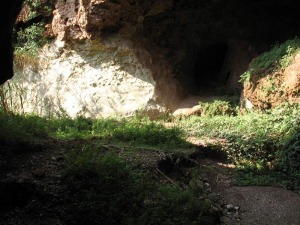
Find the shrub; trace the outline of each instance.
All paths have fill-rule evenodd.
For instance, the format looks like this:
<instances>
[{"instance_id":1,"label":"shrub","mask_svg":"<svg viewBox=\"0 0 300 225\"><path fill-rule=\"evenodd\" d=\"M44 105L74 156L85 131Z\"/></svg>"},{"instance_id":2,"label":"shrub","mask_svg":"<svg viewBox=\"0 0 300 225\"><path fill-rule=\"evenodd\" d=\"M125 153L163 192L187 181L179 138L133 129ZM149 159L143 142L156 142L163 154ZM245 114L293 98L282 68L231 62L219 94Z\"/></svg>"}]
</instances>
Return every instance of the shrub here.
<instances>
[{"instance_id":1,"label":"shrub","mask_svg":"<svg viewBox=\"0 0 300 225\"><path fill-rule=\"evenodd\" d=\"M17 40L15 44L15 51L19 54L25 54L31 56L36 56L40 47L41 47L47 42L45 38L43 36L44 27L44 23L40 22L41 23L36 23L29 27L21 30L17 33Z\"/></svg>"},{"instance_id":2,"label":"shrub","mask_svg":"<svg viewBox=\"0 0 300 225\"><path fill-rule=\"evenodd\" d=\"M19 30L19 29L14 32L15 40L14 38L15 56L15 65L22 70L24 65L31 65L35 69L37 64L36 57L40 48L46 44L48 40L44 35L44 28L46 24L46 18L52 14L54 7L54 1L48 0L25 0L24 4L28 6L29 11L27 20L29 21L32 19L38 18L35 23L28 23L27 27L23 28Z\"/></svg>"},{"instance_id":3,"label":"shrub","mask_svg":"<svg viewBox=\"0 0 300 225\"><path fill-rule=\"evenodd\" d=\"M37 116L31 115L22 116L18 115L6 115L0 112L0 139L3 140L18 141L31 139L31 140L48 137L48 123L46 119Z\"/></svg>"}]
</instances>

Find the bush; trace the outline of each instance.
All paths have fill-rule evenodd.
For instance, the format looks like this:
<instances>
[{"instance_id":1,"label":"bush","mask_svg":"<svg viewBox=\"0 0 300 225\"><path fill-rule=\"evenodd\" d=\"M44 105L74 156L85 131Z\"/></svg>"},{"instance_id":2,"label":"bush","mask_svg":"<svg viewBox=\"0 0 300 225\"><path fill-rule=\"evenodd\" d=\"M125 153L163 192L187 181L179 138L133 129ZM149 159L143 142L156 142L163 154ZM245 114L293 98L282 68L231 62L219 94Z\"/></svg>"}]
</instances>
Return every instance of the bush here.
<instances>
[{"instance_id":1,"label":"bush","mask_svg":"<svg viewBox=\"0 0 300 225\"><path fill-rule=\"evenodd\" d=\"M15 64L18 68L23 69L24 65L31 65L35 70L37 65L36 56L38 55L39 49L45 45L49 41L44 35L44 28L47 22L47 18L51 15L53 11L55 6L54 7L55 2L50 0L25 0L24 3L28 8L29 11L27 21L38 18L35 23L26 25L26 20L24 24L29 27L19 29L14 32L15 39L14 37L15 57Z\"/></svg>"},{"instance_id":2,"label":"bush","mask_svg":"<svg viewBox=\"0 0 300 225\"><path fill-rule=\"evenodd\" d=\"M43 34L44 28L45 23L39 22L41 23L36 23L29 27L25 29L20 30L17 34L17 40L15 44L15 49L16 53L21 55L24 54L30 56L36 56L40 47L42 47L48 41L44 38Z\"/></svg>"}]
</instances>

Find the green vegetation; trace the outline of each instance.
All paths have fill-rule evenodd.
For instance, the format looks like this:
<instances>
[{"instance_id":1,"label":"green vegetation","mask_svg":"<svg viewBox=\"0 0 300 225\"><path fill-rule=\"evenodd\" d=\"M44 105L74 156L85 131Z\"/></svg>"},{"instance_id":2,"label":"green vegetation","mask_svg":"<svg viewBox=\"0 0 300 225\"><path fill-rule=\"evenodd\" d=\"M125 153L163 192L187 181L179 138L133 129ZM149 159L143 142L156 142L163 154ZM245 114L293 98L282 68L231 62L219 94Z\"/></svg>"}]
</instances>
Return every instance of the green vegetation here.
<instances>
[{"instance_id":1,"label":"green vegetation","mask_svg":"<svg viewBox=\"0 0 300 225\"><path fill-rule=\"evenodd\" d=\"M294 38L296 39L288 40L281 44L277 44L269 51L264 53L257 57L250 63L249 68L246 72L241 75L241 77L240 81L244 83L245 82L249 82L251 77L254 75L259 76L263 76L273 72L274 71L286 68L288 66L289 66L293 59L293 56L300 51L300 42L299 38Z\"/></svg>"},{"instance_id":2,"label":"green vegetation","mask_svg":"<svg viewBox=\"0 0 300 225\"><path fill-rule=\"evenodd\" d=\"M180 180L170 181L168 177L163 181L158 179L135 159L145 151L155 155L159 151L163 150L169 154L179 151L183 152L191 146L184 139L188 136L202 138L221 138L226 141L222 144L213 144L216 153L221 150L227 153L228 158L237 166L235 170L235 181L237 185L281 185L295 190L300 190L300 168L299 164L300 146L299 130L300 118L299 104L288 104L269 111L241 114L236 110L236 106L224 100L217 102L205 103L209 110L209 115L191 117L172 121L178 126L170 128L166 128L162 125L163 121L151 121L145 117L137 116L130 119L101 119L95 120L79 117L74 119L66 118L42 118L32 115L6 115L0 112L0 137L1 141L51 140L55 139L72 143L65 151L65 167L62 179L63 190L68 193L63 200L64 207L60 212L60 217L72 224L142 224L146 225L157 224L169 225L174 224L184 225L191 224L217 224L220 216L217 212L212 212L213 202L204 196L207 191L198 179L204 174L215 174L215 169L203 166L191 168L190 172ZM219 113L219 108L214 106L221 104L230 107L233 114ZM142 163L147 162L147 157Z\"/></svg>"},{"instance_id":3,"label":"green vegetation","mask_svg":"<svg viewBox=\"0 0 300 225\"><path fill-rule=\"evenodd\" d=\"M272 183L269 179L286 183L286 173L290 175L290 180L296 181L299 176L299 157L300 153L299 132L300 117L299 104L288 104L263 112L253 112L242 115L241 113L236 116L221 115L213 117L200 117L194 116L180 121L179 123L182 129L190 135L201 138L205 137L210 138L220 138L225 139L227 144L220 146L226 152L228 156L237 166L239 170L238 183L243 184L259 184ZM294 182L293 186L289 181L287 186L295 188L299 188L299 182ZM242 176L245 180L243 181Z\"/></svg>"},{"instance_id":4,"label":"green vegetation","mask_svg":"<svg viewBox=\"0 0 300 225\"><path fill-rule=\"evenodd\" d=\"M65 219L70 222L71 221L75 224L129 224L153 225L156 224L168 225L175 224L181 225L196 224L214 224L218 220L218 216L213 216L209 211L211 203L209 200L199 200L196 194L189 190L182 190L178 187L165 184L159 184L142 172L130 167L116 155L110 153L104 154L98 154L102 150L88 147L82 149L71 151L67 159L67 167L64 179L64 182L69 193L67 201L68 206Z\"/></svg>"},{"instance_id":5,"label":"green vegetation","mask_svg":"<svg viewBox=\"0 0 300 225\"><path fill-rule=\"evenodd\" d=\"M93 120L80 117L75 119L64 118L54 119L47 119L32 115L7 115L0 113L0 140L6 142L16 142L47 140L55 139L78 143L66 151L65 164L65 170L62 180L64 191L68 193L63 200L64 207L60 212L60 217L69 224L135 224L153 225L158 224L167 225L176 224L180 225L199 224L216 224L219 219L219 214L212 214L211 209L212 202L207 199L199 199L199 192L195 193L188 188L182 189L177 185L159 182L150 174L137 166L126 158L128 154L124 153L121 157L113 149L116 144L118 150L122 149L122 145L134 147L148 146L158 151L190 147L184 140L183 132L176 128L165 129L160 123L152 122L146 118L135 117L128 120L105 119ZM139 154L136 149L129 154Z\"/></svg>"},{"instance_id":6,"label":"green vegetation","mask_svg":"<svg viewBox=\"0 0 300 225\"><path fill-rule=\"evenodd\" d=\"M228 146L225 148L230 158L237 162L244 160L251 160L255 161L264 160L268 161L276 159L277 154L277 150L281 149L284 145L285 141L293 132L295 125L299 123L300 116L298 103L293 105L287 105L265 112L254 112L236 116L216 116L211 118L194 116L186 119L180 122L181 128L191 135L199 137L205 136L211 138L224 138L228 140Z\"/></svg>"},{"instance_id":7,"label":"green vegetation","mask_svg":"<svg viewBox=\"0 0 300 225\"><path fill-rule=\"evenodd\" d=\"M218 140L223 142L211 144L204 150L216 154L226 154L227 159L237 166L234 171L236 185L279 185L296 190L300 190L300 104L286 104L266 111L254 111L242 113L239 108L239 98L233 97L224 98L200 103L199 115L177 119L169 115L157 121L138 115L129 119L91 119L80 117L73 119L66 116L58 118L43 118L32 115L10 115L6 101L1 101L2 109L0 116L0 140L5 142L26 141L53 140L70 143L64 150L65 158L64 174L61 178L63 193L68 193L62 201L64 206L59 213L61 218L71 224L134 224L149 225L160 224L164 225L219 224L220 212L213 211L214 201L208 198L208 191L200 178L205 174L212 177L218 173L212 166L199 166L183 160L187 150L193 146L185 140L189 137ZM276 46L269 52L253 60L250 68L242 77L242 81L249 81L251 76L262 76L274 70L287 67L294 56L299 50L300 42L297 38ZM39 31L36 26L19 35L19 43L23 42L23 49L17 47L17 51L36 54L30 50L39 48L40 43L34 39ZM147 167L147 163L149 154L162 156L166 161L164 165L156 161L156 174ZM184 171L185 176L171 178L167 176L176 170L177 176L181 172L180 167L186 163L195 167ZM276 91L276 82L271 81L266 93ZM174 122L174 126L168 129L164 126L165 120ZM28 36L37 45L28 47ZM201 152L201 156L211 155L206 152ZM163 171L163 166L168 167Z\"/></svg>"},{"instance_id":8,"label":"green vegetation","mask_svg":"<svg viewBox=\"0 0 300 225\"><path fill-rule=\"evenodd\" d=\"M73 119L66 118L54 119L47 119L32 115L18 115L6 116L2 113L0 113L0 137L3 139L12 140L16 139L21 140L50 138L55 138L68 140L77 139L96 139L103 143L114 143L119 145L153 147L166 150L170 148L184 148L190 146L184 139L183 132L179 129L175 127L167 129L160 124L152 121L146 118L142 119L135 117L128 120L124 119L119 120L115 119L102 119L94 120L81 117Z\"/></svg>"},{"instance_id":9,"label":"green vegetation","mask_svg":"<svg viewBox=\"0 0 300 225\"><path fill-rule=\"evenodd\" d=\"M219 113L218 105L225 105L229 107L231 103L222 101L204 103L210 113L202 117L194 116L176 121L177 127L166 128L162 125L162 121L155 122L139 116L128 119L102 119L94 120L81 117L73 119L66 118L48 119L30 115L22 116L18 115L6 116L1 112L0 117L0 139L5 140L36 140L52 138L66 140L95 140L100 144L109 144L122 147L138 149L142 147L155 150L162 150L170 152L180 151L188 148L192 145L185 141L186 137L191 136L203 139L209 138L216 139L221 138L226 142L215 147L227 153L227 158L236 164L240 175L244 175L244 182L239 175L239 184L248 183L252 180L253 184L263 183L260 179L264 180L268 175L279 181L284 174L289 174L291 180L297 181L300 169L299 163L300 147L299 129L300 119L300 104L288 104L263 112L252 112L244 114L238 113L236 106L226 109L236 114ZM297 187L299 183L289 184L287 186Z\"/></svg>"},{"instance_id":10,"label":"green vegetation","mask_svg":"<svg viewBox=\"0 0 300 225\"><path fill-rule=\"evenodd\" d=\"M29 11L27 21L23 21L25 25L21 28L18 28L14 33L15 39L14 37L15 57L15 64L17 67L22 69L26 65L35 65L36 61L35 58L38 53L40 48L44 46L48 42L48 38L44 36L44 28L47 22L47 17L52 14L54 7L54 1L46 0L25 0L24 4L28 6ZM30 22L31 19L35 20L35 18L38 18L35 22Z\"/></svg>"},{"instance_id":11,"label":"green vegetation","mask_svg":"<svg viewBox=\"0 0 300 225\"><path fill-rule=\"evenodd\" d=\"M221 115L224 116L226 115L231 116L236 115L238 112L239 97L235 96L231 97L225 97L224 99L208 101L204 102L199 102L199 104L201 108L201 117L212 117Z\"/></svg>"},{"instance_id":12,"label":"green vegetation","mask_svg":"<svg viewBox=\"0 0 300 225\"><path fill-rule=\"evenodd\" d=\"M55 2L56 1L50 0L25 0L25 3L29 6L30 10L29 19L30 19L40 14L48 16L47 15L53 14L52 13L54 8Z\"/></svg>"},{"instance_id":13,"label":"green vegetation","mask_svg":"<svg viewBox=\"0 0 300 225\"><path fill-rule=\"evenodd\" d=\"M16 56L17 58L24 54L28 56L32 56L33 57L37 55L38 51L41 47L47 43L47 39L43 36L44 29L44 25L46 25L42 22L38 23L35 23L29 27L28 27L17 32L17 39L15 45Z\"/></svg>"}]
</instances>

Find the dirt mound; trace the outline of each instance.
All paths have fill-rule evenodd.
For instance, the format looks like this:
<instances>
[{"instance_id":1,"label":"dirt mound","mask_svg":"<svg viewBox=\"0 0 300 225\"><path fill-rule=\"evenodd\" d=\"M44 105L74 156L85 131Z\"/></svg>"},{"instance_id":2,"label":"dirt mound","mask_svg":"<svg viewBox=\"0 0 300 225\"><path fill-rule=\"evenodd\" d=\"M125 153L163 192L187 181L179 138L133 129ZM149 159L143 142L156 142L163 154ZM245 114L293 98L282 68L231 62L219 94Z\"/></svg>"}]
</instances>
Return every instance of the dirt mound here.
<instances>
[{"instance_id":1,"label":"dirt mound","mask_svg":"<svg viewBox=\"0 0 300 225\"><path fill-rule=\"evenodd\" d=\"M261 76L261 74L257 74L252 77L250 81L245 83L244 86L243 96L244 102L248 102L252 107L262 109L266 109L274 107L286 102L291 103L299 102L300 84L300 54L298 53L295 57L292 63L286 68L279 71L275 71L265 76Z\"/></svg>"}]
</instances>

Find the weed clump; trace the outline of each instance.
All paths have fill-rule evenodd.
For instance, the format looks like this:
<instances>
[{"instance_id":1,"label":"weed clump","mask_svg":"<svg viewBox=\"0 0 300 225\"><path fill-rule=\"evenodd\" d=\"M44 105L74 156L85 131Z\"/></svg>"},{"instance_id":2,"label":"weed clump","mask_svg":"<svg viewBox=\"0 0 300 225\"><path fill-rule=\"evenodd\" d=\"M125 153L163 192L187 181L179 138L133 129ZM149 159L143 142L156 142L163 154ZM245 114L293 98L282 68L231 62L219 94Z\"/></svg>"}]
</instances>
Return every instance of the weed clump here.
<instances>
[{"instance_id":1,"label":"weed clump","mask_svg":"<svg viewBox=\"0 0 300 225\"><path fill-rule=\"evenodd\" d=\"M238 108L237 107L235 104L229 101L223 100L215 100L211 102L199 102L200 108L201 106L201 112L200 116L205 117L223 116L227 115L229 116L233 116L237 115Z\"/></svg>"}]
</instances>

